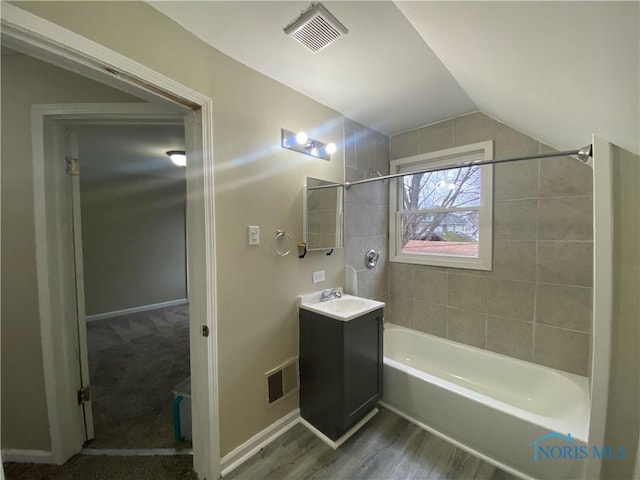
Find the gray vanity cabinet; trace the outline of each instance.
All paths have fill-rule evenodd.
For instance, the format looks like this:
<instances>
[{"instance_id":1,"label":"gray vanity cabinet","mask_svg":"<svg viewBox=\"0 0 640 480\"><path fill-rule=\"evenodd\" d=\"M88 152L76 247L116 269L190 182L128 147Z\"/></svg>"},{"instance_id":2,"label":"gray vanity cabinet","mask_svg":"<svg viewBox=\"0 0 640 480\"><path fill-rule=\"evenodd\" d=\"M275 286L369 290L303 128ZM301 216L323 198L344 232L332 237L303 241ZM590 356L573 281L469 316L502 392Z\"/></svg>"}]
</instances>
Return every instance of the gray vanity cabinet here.
<instances>
[{"instance_id":1,"label":"gray vanity cabinet","mask_svg":"<svg viewBox=\"0 0 640 480\"><path fill-rule=\"evenodd\" d=\"M348 321L337 320L300 308L300 411L303 418L332 440L338 439L374 408L382 396L383 325L383 309L379 309Z\"/></svg>"}]
</instances>

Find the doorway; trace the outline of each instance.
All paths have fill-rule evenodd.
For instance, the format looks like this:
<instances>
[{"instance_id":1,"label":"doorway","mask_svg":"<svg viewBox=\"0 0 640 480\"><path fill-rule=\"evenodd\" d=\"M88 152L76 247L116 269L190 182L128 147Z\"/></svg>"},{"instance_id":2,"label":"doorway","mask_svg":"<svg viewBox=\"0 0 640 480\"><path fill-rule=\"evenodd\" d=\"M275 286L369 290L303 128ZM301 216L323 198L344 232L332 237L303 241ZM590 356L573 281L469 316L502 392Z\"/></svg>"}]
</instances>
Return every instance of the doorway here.
<instances>
[{"instance_id":1,"label":"doorway","mask_svg":"<svg viewBox=\"0 0 640 480\"><path fill-rule=\"evenodd\" d=\"M73 169L67 168L72 194L78 321L86 320L86 335L79 329L79 342L86 342L87 355L81 355L81 362L88 358L89 390L83 402L87 449L164 449L182 451L191 447L189 356L189 314L187 282L186 228L186 188L185 167L172 162L166 152L185 150L183 121L179 115L173 122L169 119L119 122L96 118L88 122L59 120L64 126Z\"/></svg>"},{"instance_id":2,"label":"doorway","mask_svg":"<svg viewBox=\"0 0 640 480\"><path fill-rule=\"evenodd\" d=\"M169 112L162 105L132 104L79 104L37 105L32 108L33 126L32 130L36 229L37 267L42 282L39 287L43 352L52 447L56 463L62 463L80 450L87 439L92 437L91 422L84 419L91 414L91 400L79 402L78 394L89 384L88 353L82 338L86 333L86 323L79 321L76 291L74 264L82 264L73 259L72 190L68 184L70 178L64 167L68 155L67 142L63 141L68 123L88 122L107 117L112 121L142 122L140 121L175 119L175 109ZM209 297L203 277L206 273L199 258L210 258L201 251L206 222L202 220L203 208L199 204L203 199L199 185L202 181L202 148L198 131L200 111L179 116L184 120L187 157L186 175L187 193L186 229L188 241L189 307L191 366L193 445L194 467L201 477L218 462L217 456L211 457L211 441L218 442L217 431L206 428L212 398L211 357L212 352L211 337L202 336L200 328L192 328L195 321L199 327L208 316ZM79 372L78 357L85 367Z\"/></svg>"},{"instance_id":3,"label":"doorway","mask_svg":"<svg viewBox=\"0 0 640 480\"><path fill-rule=\"evenodd\" d=\"M84 421L92 411L90 399L78 403L78 395L89 383L88 355L82 329L86 339L86 324L78 319L78 310L75 280L74 261L72 214L70 207L73 203L69 179L64 167L68 154L67 143L59 140L64 138L67 123L95 121L106 116L112 121L137 122L170 118L175 119L175 109L168 114L166 107L149 104L60 104L33 106L33 140L37 263L41 282L39 289L43 352L52 449L56 463L62 463L80 450L87 439L92 437L92 421ZM208 338L202 335L200 326L210 324L212 300L206 286L211 285L204 267L212 252L202 254L207 222L203 220L204 208L198 203L207 197L200 193L204 177L201 173L203 148L198 131L201 111L180 115L185 125L187 204L186 227L189 243L188 250L189 300L189 341L191 353L191 372L193 432L193 464L200 477L208 476L204 472L219 468L217 452L217 429L208 427L213 420L217 428L217 416L210 420L211 404L216 405L215 375L211 376L214 366L211 361L216 329L210 327ZM85 367L79 374L78 355ZM213 442L216 446L211 456Z\"/></svg>"},{"instance_id":4,"label":"doorway","mask_svg":"<svg viewBox=\"0 0 640 480\"><path fill-rule=\"evenodd\" d=\"M156 103L143 110L116 109L108 115L162 116L156 104L176 110L184 118L187 159L187 214L191 373L193 432L193 467L201 478L218 478L220 473L220 455L217 360L215 205L213 174L213 104L212 99L137 62L8 3L2 10L2 44L16 50ZM59 177L51 178L46 175L44 135L45 123L59 115L82 117L85 121L93 115L103 115L104 111L95 105L34 105L31 109L31 137L38 288L38 301L47 417L51 448L46 457L52 462L61 464L82 449L84 433L82 410L78 405L77 342L67 324L72 317L66 317L63 311L69 301L66 295L68 285L61 280L71 264L60 261L58 246L61 239L56 228L64 220L57 208Z\"/></svg>"}]
</instances>

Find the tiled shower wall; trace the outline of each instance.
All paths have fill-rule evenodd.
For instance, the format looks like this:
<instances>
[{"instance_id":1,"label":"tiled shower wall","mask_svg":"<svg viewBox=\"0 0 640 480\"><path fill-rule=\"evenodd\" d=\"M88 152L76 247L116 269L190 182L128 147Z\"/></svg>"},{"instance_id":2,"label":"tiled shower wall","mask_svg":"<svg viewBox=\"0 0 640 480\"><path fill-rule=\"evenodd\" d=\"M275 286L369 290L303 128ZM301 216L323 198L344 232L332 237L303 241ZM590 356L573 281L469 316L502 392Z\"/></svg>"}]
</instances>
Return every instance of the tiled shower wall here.
<instances>
[{"instance_id":1,"label":"tiled shower wall","mask_svg":"<svg viewBox=\"0 0 640 480\"><path fill-rule=\"evenodd\" d=\"M358 295L386 302L388 301L388 213L389 207L387 182L380 181L361 185L356 185L345 191L345 262L357 271ZM387 175L389 171L389 138L379 133L345 118L345 180L351 182L379 175ZM380 252L380 258L376 267L368 270L365 265L365 254L370 248Z\"/></svg>"},{"instance_id":2,"label":"tiled shower wall","mask_svg":"<svg viewBox=\"0 0 640 480\"><path fill-rule=\"evenodd\" d=\"M590 361L592 302L592 169L571 157L558 157L494 165L494 215L493 270L488 272L450 268L420 266L391 262L389 275L390 321L412 328L492 351L582 375L587 375ZM390 158L395 159L493 139L495 159L553 151L549 147L479 112L392 136L390 140Z\"/></svg>"}]
</instances>

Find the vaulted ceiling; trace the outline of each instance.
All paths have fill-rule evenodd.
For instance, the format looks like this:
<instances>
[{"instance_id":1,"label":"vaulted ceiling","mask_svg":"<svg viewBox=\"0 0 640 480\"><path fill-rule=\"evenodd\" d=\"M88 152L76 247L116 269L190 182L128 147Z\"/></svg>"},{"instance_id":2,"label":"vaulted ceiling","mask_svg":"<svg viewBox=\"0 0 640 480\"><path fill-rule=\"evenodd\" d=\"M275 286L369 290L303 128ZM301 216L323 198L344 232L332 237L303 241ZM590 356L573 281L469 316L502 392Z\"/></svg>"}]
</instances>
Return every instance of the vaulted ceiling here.
<instances>
[{"instance_id":1,"label":"vaulted ceiling","mask_svg":"<svg viewBox=\"0 0 640 480\"><path fill-rule=\"evenodd\" d=\"M151 2L151 5L206 42L240 62L368 126L389 135L479 110L558 149L574 149L590 142L592 132L638 154L640 150L640 2L372 2L322 2L348 29L350 33L314 55L282 32L284 27L309 6L309 2L163 2Z\"/></svg>"}]
</instances>

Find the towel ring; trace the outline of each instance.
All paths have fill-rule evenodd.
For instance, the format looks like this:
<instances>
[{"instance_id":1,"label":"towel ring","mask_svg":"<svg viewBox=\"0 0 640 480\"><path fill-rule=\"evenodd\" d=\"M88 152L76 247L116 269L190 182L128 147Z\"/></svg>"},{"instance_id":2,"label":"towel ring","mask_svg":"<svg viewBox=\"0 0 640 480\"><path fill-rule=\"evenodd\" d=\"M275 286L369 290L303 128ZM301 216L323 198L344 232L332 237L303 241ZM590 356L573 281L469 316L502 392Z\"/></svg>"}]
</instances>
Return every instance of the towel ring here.
<instances>
[{"instance_id":1,"label":"towel ring","mask_svg":"<svg viewBox=\"0 0 640 480\"><path fill-rule=\"evenodd\" d=\"M293 240L291 236L283 230L277 230L275 238L274 249L275 253L279 255L284 257L290 253L293 245ZM283 239L287 240L286 241L286 249L278 249L278 241Z\"/></svg>"}]
</instances>

